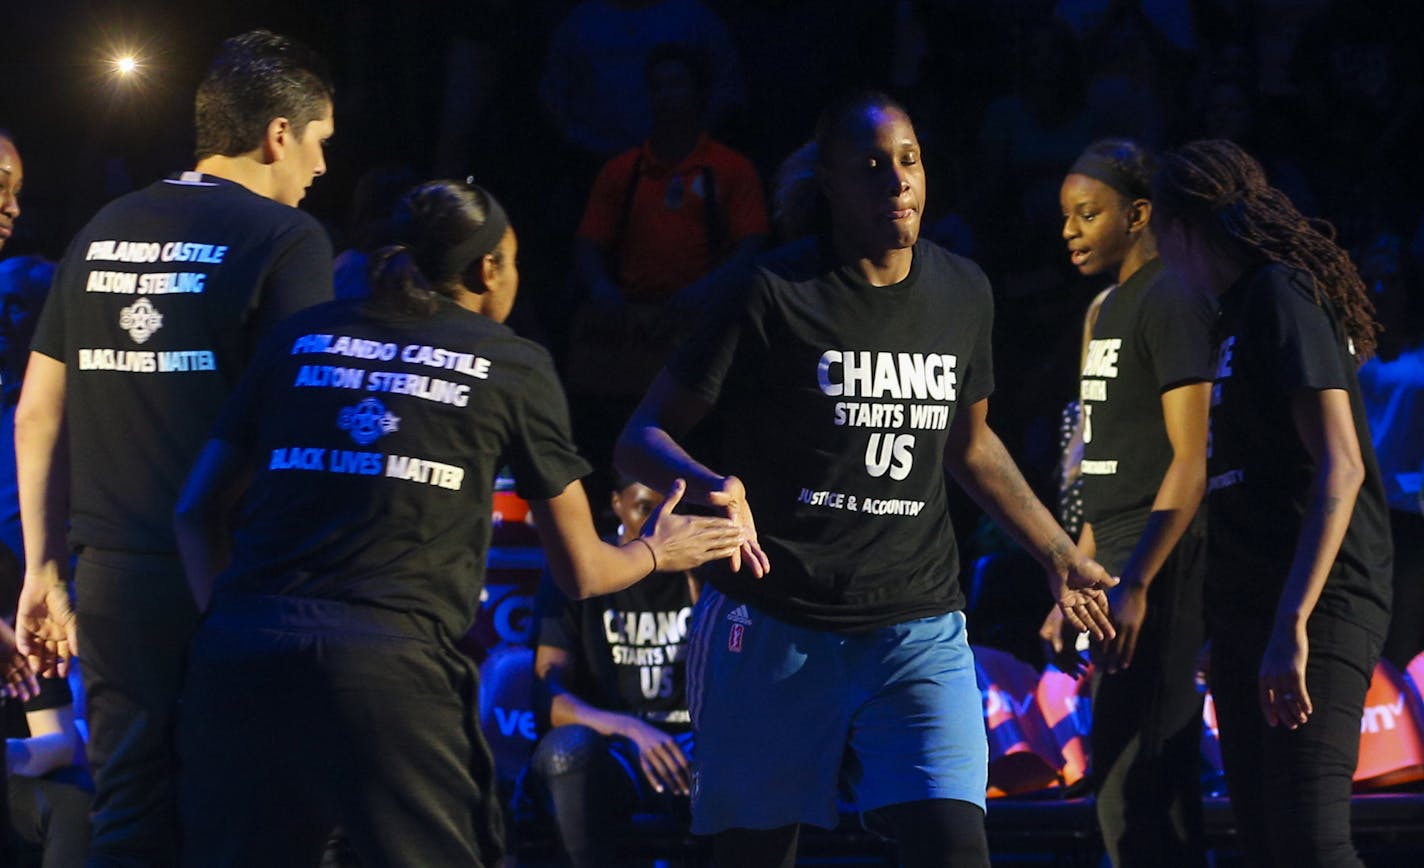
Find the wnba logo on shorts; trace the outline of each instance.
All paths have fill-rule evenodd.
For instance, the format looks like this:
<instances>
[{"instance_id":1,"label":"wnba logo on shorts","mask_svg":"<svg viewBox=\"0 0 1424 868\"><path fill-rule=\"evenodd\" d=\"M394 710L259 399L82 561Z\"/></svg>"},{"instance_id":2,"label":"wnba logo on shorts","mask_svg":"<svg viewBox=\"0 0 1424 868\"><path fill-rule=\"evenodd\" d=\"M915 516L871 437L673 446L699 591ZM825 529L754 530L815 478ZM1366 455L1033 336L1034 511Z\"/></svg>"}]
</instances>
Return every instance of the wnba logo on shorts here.
<instances>
[{"instance_id":1,"label":"wnba logo on shorts","mask_svg":"<svg viewBox=\"0 0 1424 868\"><path fill-rule=\"evenodd\" d=\"M745 627L739 623L733 623L730 629L728 640L728 650L732 652L740 652L742 648Z\"/></svg>"}]
</instances>

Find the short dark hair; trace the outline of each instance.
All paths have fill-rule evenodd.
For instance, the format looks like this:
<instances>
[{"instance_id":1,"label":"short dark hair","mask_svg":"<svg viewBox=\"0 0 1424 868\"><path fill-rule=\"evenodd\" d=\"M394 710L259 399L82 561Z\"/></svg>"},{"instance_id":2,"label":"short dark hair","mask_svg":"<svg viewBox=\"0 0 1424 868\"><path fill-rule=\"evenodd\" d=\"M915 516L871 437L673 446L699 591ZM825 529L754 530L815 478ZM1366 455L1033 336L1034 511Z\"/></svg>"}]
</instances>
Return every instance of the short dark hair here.
<instances>
[{"instance_id":1,"label":"short dark hair","mask_svg":"<svg viewBox=\"0 0 1424 868\"><path fill-rule=\"evenodd\" d=\"M315 52L299 42L265 30L255 30L224 40L195 97L196 158L200 160L210 156L235 156L257 149L272 118L287 117L299 137L309 123L323 116L334 98L334 88L324 61Z\"/></svg>"},{"instance_id":2,"label":"short dark hair","mask_svg":"<svg viewBox=\"0 0 1424 868\"><path fill-rule=\"evenodd\" d=\"M818 161L824 164L828 161L833 143L844 135L850 122L869 109L891 109L909 117L909 113L902 104L884 92L868 89L849 91L833 101L823 110L816 124L814 136Z\"/></svg>"}]
</instances>

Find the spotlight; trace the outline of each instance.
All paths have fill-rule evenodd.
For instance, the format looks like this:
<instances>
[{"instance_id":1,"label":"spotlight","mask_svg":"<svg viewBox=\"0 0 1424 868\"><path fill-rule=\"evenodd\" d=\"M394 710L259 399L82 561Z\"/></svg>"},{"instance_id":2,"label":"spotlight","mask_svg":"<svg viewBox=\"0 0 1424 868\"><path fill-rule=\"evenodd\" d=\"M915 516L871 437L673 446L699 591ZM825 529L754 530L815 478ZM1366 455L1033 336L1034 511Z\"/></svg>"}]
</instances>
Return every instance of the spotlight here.
<instances>
[{"instance_id":1,"label":"spotlight","mask_svg":"<svg viewBox=\"0 0 1424 868\"><path fill-rule=\"evenodd\" d=\"M120 77L127 77L132 75L137 72L140 66L138 58L131 54L126 54L115 57L111 62L114 70Z\"/></svg>"}]
</instances>

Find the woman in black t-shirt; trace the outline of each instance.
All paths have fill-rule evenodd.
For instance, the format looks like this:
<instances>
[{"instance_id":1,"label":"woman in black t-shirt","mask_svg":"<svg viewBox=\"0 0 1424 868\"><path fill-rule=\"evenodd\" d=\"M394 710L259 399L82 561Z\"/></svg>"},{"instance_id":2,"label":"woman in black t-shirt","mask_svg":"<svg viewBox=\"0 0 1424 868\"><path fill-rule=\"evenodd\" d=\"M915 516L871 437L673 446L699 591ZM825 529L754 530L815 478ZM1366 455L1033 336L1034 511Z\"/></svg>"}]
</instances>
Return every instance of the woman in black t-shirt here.
<instances>
[{"instance_id":1,"label":"woman in black t-shirt","mask_svg":"<svg viewBox=\"0 0 1424 868\"><path fill-rule=\"evenodd\" d=\"M503 847L490 757L478 730L474 668L454 647L477 610L490 534L493 480L498 467L510 466L538 521L554 577L572 597L614 592L659 569L682 570L734 552L740 536L728 520L672 516L683 487L677 483L644 535L619 548L599 541L579 478L589 470L570 440L565 405L547 352L502 326L517 292L516 239L497 203L480 189L434 181L409 192L397 214L407 242L376 253L372 298L313 307L276 328L228 405L191 475L179 504L177 527L185 568L200 609L208 610L191 650L179 741L185 862L193 866L315 863L333 826L344 827L363 864L497 865Z\"/></svg>"},{"instance_id":2,"label":"woman in black t-shirt","mask_svg":"<svg viewBox=\"0 0 1424 868\"><path fill-rule=\"evenodd\" d=\"M1212 646L1210 679L1237 828L1253 865L1360 865L1350 838L1350 786L1357 759L1363 703L1388 623L1391 548L1384 495L1364 416L1354 369L1373 353L1377 328L1364 287L1348 256L1266 179L1260 165L1231 141L1197 141L1163 157L1154 182L1154 227L1162 257L1184 282L1217 295L1221 310L1208 448L1208 569L1206 604Z\"/></svg>"},{"instance_id":3,"label":"woman in black t-shirt","mask_svg":"<svg viewBox=\"0 0 1424 868\"><path fill-rule=\"evenodd\" d=\"M1202 706L1193 677L1202 639L1201 590L1204 568L1204 527L1194 519L1205 491L1207 422L1211 386L1210 333L1215 314L1209 298L1182 286L1162 268L1151 228L1151 156L1127 140L1104 140L1090 145L1072 166L1060 189L1063 231L1072 264L1085 275L1108 274L1117 279L1098 309L1085 352L1080 392L1083 421L1082 495L1085 519L1078 546L1122 581L1108 592L1117 636L1094 646L1097 664L1091 751L1098 817L1106 849L1115 865L1205 865L1198 764ZM1076 669L1071 642L1063 642L1061 609L1054 608L1044 626L1044 638Z\"/></svg>"}]
</instances>

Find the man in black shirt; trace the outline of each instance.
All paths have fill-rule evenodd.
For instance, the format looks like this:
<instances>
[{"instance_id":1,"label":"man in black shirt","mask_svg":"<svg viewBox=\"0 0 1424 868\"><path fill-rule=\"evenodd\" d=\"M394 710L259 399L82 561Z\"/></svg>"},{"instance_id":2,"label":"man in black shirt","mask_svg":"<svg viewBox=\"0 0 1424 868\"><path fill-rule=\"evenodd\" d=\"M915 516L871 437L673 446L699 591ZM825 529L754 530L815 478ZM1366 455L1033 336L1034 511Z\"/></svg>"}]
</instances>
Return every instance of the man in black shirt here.
<instances>
[{"instance_id":1,"label":"man in black shirt","mask_svg":"<svg viewBox=\"0 0 1424 868\"><path fill-rule=\"evenodd\" d=\"M333 132L331 87L318 57L284 37L258 30L226 40L196 95L197 166L118 199L101 210L72 242L37 330L15 428L27 572L18 615L21 645L47 673L62 672L82 644L96 786L91 860L99 864L165 865L175 860L177 838L170 733L187 643L198 616L177 556L171 516L183 478L253 349L256 337L280 318L331 296L331 248L319 223L294 207L324 168L323 145ZM71 546L80 552L76 571L77 611L71 614L64 576Z\"/></svg>"},{"instance_id":2,"label":"man in black shirt","mask_svg":"<svg viewBox=\"0 0 1424 868\"><path fill-rule=\"evenodd\" d=\"M856 95L828 109L817 129L819 180L830 206L832 234L785 247L768 260L670 363L625 429L618 455L622 469L656 488L676 477L689 480L688 499L723 510L743 524L750 540L728 567L708 570L689 649L689 705L698 739L693 786L694 832L715 834L716 861L729 866L791 864L800 822L834 824L836 780L844 782L861 811L880 809L895 829L905 865L989 864L983 821L987 755L981 705L965 634L954 538L947 514L944 467L1045 566L1054 594L1075 626L1110 635L1103 589L1114 583L1101 567L1081 554L1032 493L986 420L992 374L989 347L992 300L987 281L975 265L917 238L926 191L919 144L905 110L881 94ZM694 460L678 443L698 421L715 412L724 430L722 463L739 475L723 475Z\"/></svg>"}]
</instances>

